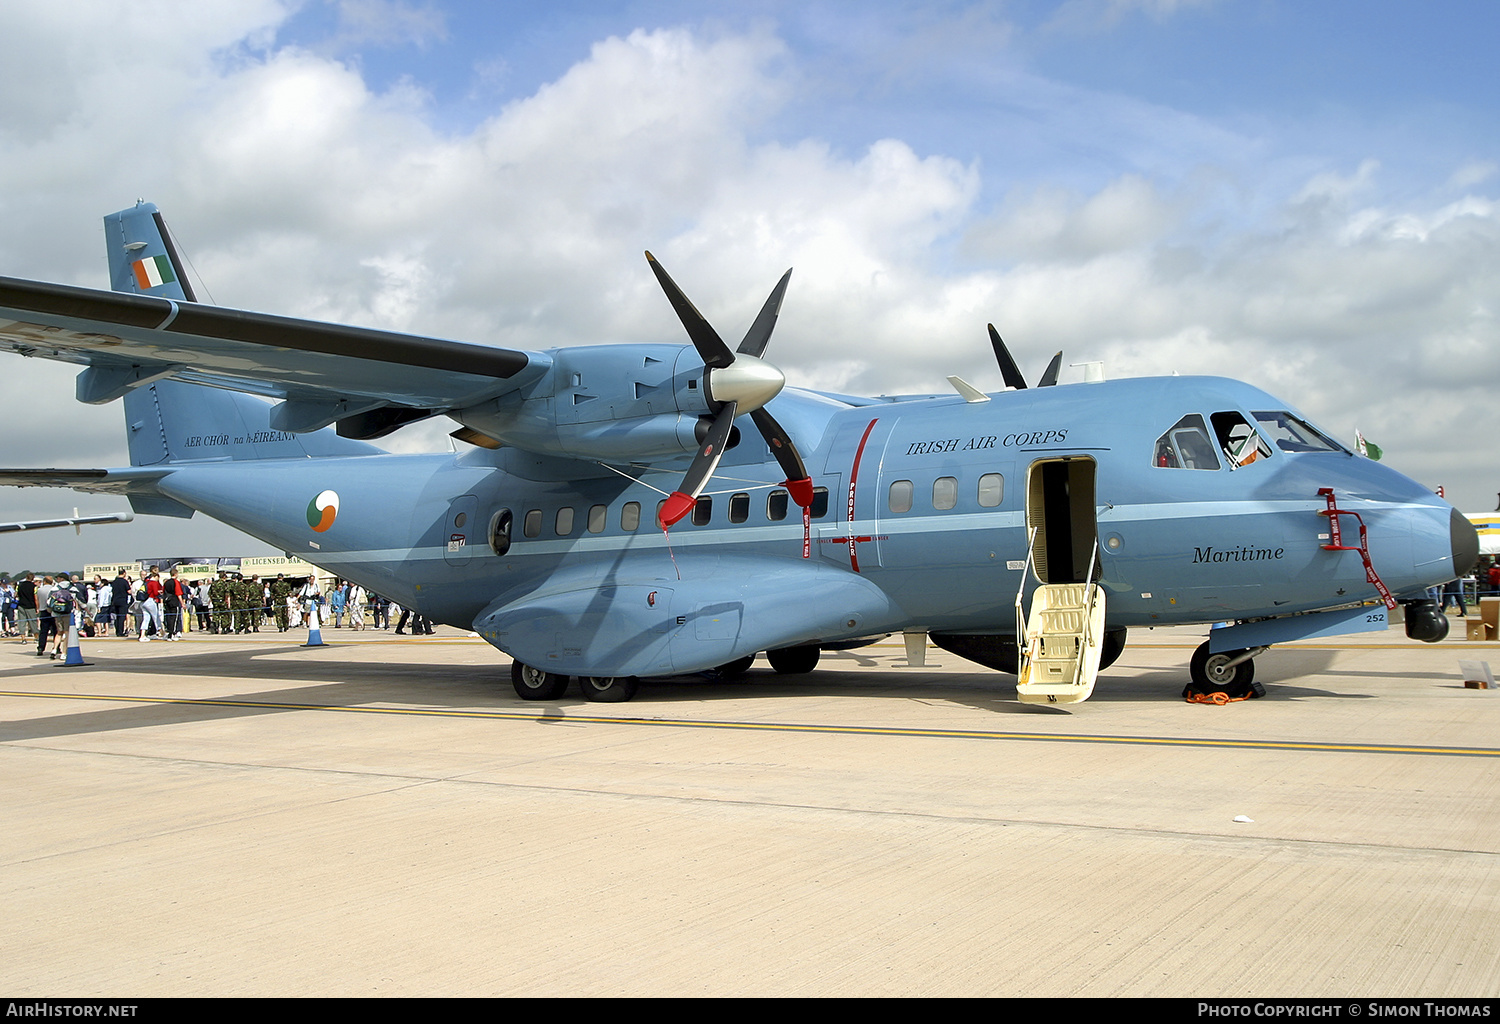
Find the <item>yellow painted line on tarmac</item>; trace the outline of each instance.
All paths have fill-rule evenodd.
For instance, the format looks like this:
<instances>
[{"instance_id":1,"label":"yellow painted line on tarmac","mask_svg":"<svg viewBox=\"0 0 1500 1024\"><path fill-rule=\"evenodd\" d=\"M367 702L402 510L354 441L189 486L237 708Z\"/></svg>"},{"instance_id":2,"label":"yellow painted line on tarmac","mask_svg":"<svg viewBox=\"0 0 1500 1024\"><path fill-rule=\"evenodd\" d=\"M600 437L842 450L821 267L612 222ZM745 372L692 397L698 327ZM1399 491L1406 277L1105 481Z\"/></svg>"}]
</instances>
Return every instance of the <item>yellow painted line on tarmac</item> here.
<instances>
[{"instance_id":1,"label":"yellow painted line on tarmac","mask_svg":"<svg viewBox=\"0 0 1500 1024\"><path fill-rule=\"evenodd\" d=\"M1251 740L1247 739L1126 736L1095 734L1045 734L1003 731L741 722L720 720L646 718L583 714L571 715L555 709L543 713L313 704L222 699L199 699L17 691L0 691L0 697L217 707L235 707L261 710L304 711L520 721L524 722L642 726L949 739L1111 744L1166 747L1221 748L1491 758L1500 757L1500 748Z\"/></svg>"}]
</instances>

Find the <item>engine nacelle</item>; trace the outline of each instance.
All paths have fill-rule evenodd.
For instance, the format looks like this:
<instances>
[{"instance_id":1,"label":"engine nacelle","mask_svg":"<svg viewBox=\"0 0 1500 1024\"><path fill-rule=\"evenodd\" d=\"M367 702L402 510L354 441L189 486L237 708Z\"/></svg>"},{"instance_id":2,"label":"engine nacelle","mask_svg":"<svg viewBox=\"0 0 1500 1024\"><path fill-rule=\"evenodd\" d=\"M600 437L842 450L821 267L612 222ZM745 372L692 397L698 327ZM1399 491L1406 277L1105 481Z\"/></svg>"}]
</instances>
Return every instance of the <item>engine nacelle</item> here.
<instances>
[{"instance_id":1,"label":"engine nacelle","mask_svg":"<svg viewBox=\"0 0 1500 1024\"><path fill-rule=\"evenodd\" d=\"M550 351L554 363L539 380L515 393L449 414L460 423L500 441L535 452L618 461L694 454L701 441L700 418L712 413L705 390L703 361L692 347L671 345L587 346Z\"/></svg>"}]
</instances>

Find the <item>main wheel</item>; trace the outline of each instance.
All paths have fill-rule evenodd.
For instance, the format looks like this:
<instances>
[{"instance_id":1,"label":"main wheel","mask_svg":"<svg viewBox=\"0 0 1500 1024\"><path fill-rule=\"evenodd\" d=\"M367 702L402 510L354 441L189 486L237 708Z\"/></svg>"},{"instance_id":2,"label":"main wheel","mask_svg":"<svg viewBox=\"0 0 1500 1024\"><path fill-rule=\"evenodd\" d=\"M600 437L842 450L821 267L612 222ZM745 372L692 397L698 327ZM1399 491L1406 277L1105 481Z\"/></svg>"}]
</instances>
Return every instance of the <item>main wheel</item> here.
<instances>
[{"instance_id":1,"label":"main wheel","mask_svg":"<svg viewBox=\"0 0 1500 1024\"><path fill-rule=\"evenodd\" d=\"M735 660L718 667L712 671L721 679L731 679L738 678L752 666L755 659L755 655L750 655Z\"/></svg>"},{"instance_id":2,"label":"main wheel","mask_svg":"<svg viewBox=\"0 0 1500 1024\"><path fill-rule=\"evenodd\" d=\"M521 699L535 701L549 701L559 699L566 691L570 680L570 676L554 674L513 661L511 671L514 690Z\"/></svg>"},{"instance_id":3,"label":"main wheel","mask_svg":"<svg viewBox=\"0 0 1500 1024\"><path fill-rule=\"evenodd\" d=\"M1195 692L1202 693L1222 692L1231 697L1241 697L1251 691L1254 678L1254 659L1247 659L1234 665L1228 663L1244 654L1244 650L1210 653L1209 644L1205 642L1197 648L1191 660L1190 673L1192 681L1184 690L1185 698Z\"/></svg>"},{"instance_id":4,"label":"main wheel","mask_svg":"<svg viewBox=\"0 0 1500 1024\"><path fill-rule=\"evenodd\" d=\"M582 676L579 680L583 697L587 700L597 702L622 702L630 700L636 693L638 686L638 678L633 676L621 677L598 677Z\"/></svg>"},{"instance_id":5,"label":"main wheel","mask_svg":"<svg viewBox=\"0 0 1500 1024\"><path fill-rule=\"evenodd\" d=\"M1105 630L1101 647L1100 671L1108 668L1117 661L1125 647L1127 638L1127 630L1123 628Z\"/></svg>"},{"instance_id":6,"label":"main wheel","mask_svg":"<svg viewBox=\"0 0 1500 1024\"><path fill-rule=\"evenodd\" d=\"M821 650L815 644L774 650L766 651L767 661L778 674L801 674L813 671L819 661Z\"/></svg>"}]
</instances>

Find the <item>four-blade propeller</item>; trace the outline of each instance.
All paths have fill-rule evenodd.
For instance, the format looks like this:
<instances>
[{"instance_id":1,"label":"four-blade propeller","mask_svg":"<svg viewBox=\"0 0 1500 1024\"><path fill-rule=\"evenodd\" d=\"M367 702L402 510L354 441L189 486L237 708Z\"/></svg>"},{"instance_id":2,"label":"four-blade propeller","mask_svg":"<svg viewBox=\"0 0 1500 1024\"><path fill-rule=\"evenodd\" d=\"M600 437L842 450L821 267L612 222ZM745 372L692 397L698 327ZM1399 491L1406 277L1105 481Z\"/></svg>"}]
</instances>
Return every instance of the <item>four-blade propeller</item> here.
<instances>
[{"instance_id":1,"label":"four-blade propeller","mask_svg":"<svg viewBox=\"0 0 1500 1024\"><path fill-rule=\"evenodd\" d=\"M790 436L763 406L781 391L786 377L775 367L761 359L773 330L791 273L788 269L771 293L738 348L733 352L648 250L645 256L705 365L704 393L714 417L680 486L663 504L658 517L663 528L672 526L691 511L729 443L735 417L748 412L787 477L782 483L799 506L807 509L813 501L812 481Z\"/></svg>"},{"instance_id":2,"label":"four-blade propeller","mask_svg":"<svg viewBox=\"0 0 1500 1024\"><path fill-rule=\"evenodd\" d=\"M701 444L680 485L662 505L658 520L664 528L674 525L691 511L731 441L734 418L748 412L787 477L782 484L801 508L809 508L813 498L813 486L796 446L784 429L764 407L785 386L785 375L761 358L772 334L792 270L788 270L776 285L736 351L732 351L650 252L644 255L705 364L704 393L714 417L705 430L700 428ZM987 326L995 355L1007 388L1026 389L1025 379L993 324ZM1036 385L1044 387L1056 385L1063 353L1057 352Z\"/></svg>"}]
</instances>

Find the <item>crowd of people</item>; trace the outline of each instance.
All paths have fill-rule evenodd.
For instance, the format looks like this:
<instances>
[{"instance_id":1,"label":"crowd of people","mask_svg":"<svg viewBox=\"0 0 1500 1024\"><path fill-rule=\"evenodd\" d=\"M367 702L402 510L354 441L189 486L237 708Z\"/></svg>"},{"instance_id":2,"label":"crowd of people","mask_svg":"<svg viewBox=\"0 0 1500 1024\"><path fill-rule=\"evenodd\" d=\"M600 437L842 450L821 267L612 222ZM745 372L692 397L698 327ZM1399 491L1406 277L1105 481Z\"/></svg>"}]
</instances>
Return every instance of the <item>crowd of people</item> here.
<instances>
[{"instance_id":1,"label":"crowd of people","mask_svg":"<svg viewBox=\"0 0 1500 1024\"><path fill-rule=\"evenodd\" d=\"M0 634L37 645L37 655L61 656L73 615L80 634L91 637L113 634L119 638L176 641L191 627L210 634L258 633L269 620L281 632L310 626L316 614L319 627L390 630L392 614L401 613L394 632L405 636L409 620L412 634L433 634L432 624L421 616L351 582L336 579L325 595L316 577L266 579L222 571L214 579L184 580L175 566L164 577L156 565L135 576L123 567L112 581L96 574L91 582L68 574L44 575L39 581L32 571L17 579L0 578Z\"/></svg>"}]
</instances>

